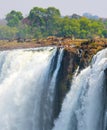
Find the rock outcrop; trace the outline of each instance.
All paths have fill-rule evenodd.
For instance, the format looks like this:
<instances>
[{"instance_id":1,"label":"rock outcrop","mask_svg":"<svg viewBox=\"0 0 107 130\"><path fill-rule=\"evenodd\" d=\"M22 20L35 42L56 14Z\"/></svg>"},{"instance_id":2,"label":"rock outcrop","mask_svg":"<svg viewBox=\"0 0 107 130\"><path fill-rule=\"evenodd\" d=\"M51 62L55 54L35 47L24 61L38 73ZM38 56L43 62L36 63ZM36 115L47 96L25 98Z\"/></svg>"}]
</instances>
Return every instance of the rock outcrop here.
<instances>
[{"instance_id":1,"label":"rock outcrop","mask_svg":"<svg viewBox=\"0 0 107 130\"><path fill-rule=\"evenodd\" d=\"M96 43L96 41L86 41L84 42L83 42L79 45L78 46L74 45L75 46L67 45L67 44L63 47L65 47L64 52L64 54L62 62L58 75L56 87L56 94L55 98L56 96L55 107L56 105L55 110L54 116L55 115L56 115L55 119L60 111L62 102L67 92L69 91L71 84L72 79L75 72L78 67L78 73L83 69L89 65L93 56L94 55L100 50L104 48L106 48L106 44L105 41L103 45L103 43ZM107 74L107 70L105 70L106 76ZM60 44L59 48L62 47ZM107 76L106 77L107 79Z\"/></svg>"},{"instance_id":2,"label":"rock outcrop","mask_svg":"<svg viewBox=\"0 0 107 130\"><path fill-rule=\"evenodd\" d=\"M56 46L59 48L64 48L64 54L59 72L58 74L56 86L55 104L55 110L54 112L55 118L57 117L59 112L60 112L62 102L66 94L69 90L71 85L72 78L77 68L79 67L78 72L83 69L90 64L90 62L92 58L98 51L107 47L107 39L93 39L89 40L85 39L78 39L66 38L60 37L62 38L52 36L45 39L37 39L28 41L23 43L15 41L10 42L6 41L0 41L0 50L8 50L22 48L31 48L47 46ZM107 75L107 70L105 70L105 74ZM53 67L53 69L55 65L54 63ZM57 56L56 57L57 59ZM107 76L106 77L107 79Z\"/></svg>"}]
</instances>

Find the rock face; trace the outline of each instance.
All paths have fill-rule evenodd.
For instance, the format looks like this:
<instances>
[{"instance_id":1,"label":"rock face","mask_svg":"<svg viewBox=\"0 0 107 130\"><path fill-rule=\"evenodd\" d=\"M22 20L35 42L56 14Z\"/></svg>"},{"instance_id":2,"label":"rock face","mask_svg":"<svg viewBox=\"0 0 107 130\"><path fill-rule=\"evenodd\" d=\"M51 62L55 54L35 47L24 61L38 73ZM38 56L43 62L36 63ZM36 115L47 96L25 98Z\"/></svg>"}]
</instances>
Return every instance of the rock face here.
<instances>
[{"instance_id":1,"label":"rock face","mask_svg":"<svg viewBox=\"0 0 107 130\"><path fill-rule=\"evenodd\" d=\"M105 71L105 75L106 87L106 91L107 89L107 67Z\"/></svg>"},{"instance_id":2,"label":"rock face","mask_svg":"<svg viewBox=\"0 0 107 130\"><path fill-rule=\"evenodd\" d=\"M66 50L64 50L64 53L61 65L57 78L56 89L56 93L55 98L56 96L55 101L55 114L54 112L55 117L55 119L60 111L61 105L66 93L67 93L70 88L72 77L74 73L74 72L78 66L80 62L80 57L77 57L79 56L75 53L71 52L71 53Z\"/></svg>"},{"instance_id":3,"label":"rock face","mask_svg":"<svg viewBox=\"0 0 107 130\"><path fill-rule=\"evenodd\" d=\"M62 102L66 94L69 90L71 85L71 81L75 72L78 67L79 67L79 71L84 68L84 67L88 65L88 59L87 61L83 59L85 58L81 56L83 55L80 55L80 53L78 53L78 49L74 52L75 51L70 51L66 49L65 48L64 53L60 69L58 74L56 86L55 105L55 114L54 112L55 117L55 119L60 111Z\"/></svg>"},{"instance_id":4,"label":"rock face","mask_svg":"<svg viewBox=\"0 0 107 130\"><path fill-rule=\"evenodd\" d=\"M79 47L72 47L74 48L65 47L64 53L60 69L58 74L56 86L55 105L55 109L54 113L55 117L55 119L60 111L62 102L67 92L69 91L71 84L72 79L75 72L78 67L78 73L83 69L89 65L91 60L94 54L95 55L99 50L95 47L90 46L90 44L88 45L86 44L88 43L84 44ZM107 80L107 69L105 70L106 78ZM106 79L106 83L107 85L107 81Z\"/></svg>"},{"instance_id":5,"label":"rock face","mask_svg":"<svg viewBox=\"0 0 107 130\"><path fill-rule=\"evenodd\" d=\"M95 54L100 50L107 47L107 39L93 39L89 40L85 39L81 39L63 38L62 37L60 38L51 36L45 39L42 39L32 40L28 42L27 41L24 43L17 43L17 41L12 42L2 41L0 43L0 50L5 50L23 48L31 48L47 46L56 46L59 48L64 48L64 53L60 69L58 74L56 86L55 104L54 112L55 118L57 117L60 111L62 102L66 94L69 90L71 85L72 78L77 68L79 67L79 71L83 69L87 66L88 66L94 54ZM107 80L107 70L105 70L106 78ZM57 65L55 64L53 64L53 66ZM107 85L107 81L106 79L106 83ZM57 54L56 57L57 59ZM54 68L56 67L52 67Z\"/></svg>"}]
</instances>

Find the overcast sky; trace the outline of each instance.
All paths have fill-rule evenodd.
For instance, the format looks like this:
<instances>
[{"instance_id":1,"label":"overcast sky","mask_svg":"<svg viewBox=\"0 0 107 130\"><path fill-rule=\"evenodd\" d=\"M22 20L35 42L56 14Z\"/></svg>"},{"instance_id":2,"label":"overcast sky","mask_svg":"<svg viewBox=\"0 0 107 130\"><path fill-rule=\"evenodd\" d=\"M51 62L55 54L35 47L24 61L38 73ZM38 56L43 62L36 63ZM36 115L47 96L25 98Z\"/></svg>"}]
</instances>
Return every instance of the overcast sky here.
<instances>
[{"instance_id":1,"label":"overcast sky","mask_svg":"<svg viewBox=\"0 0 107 130\"><path fill-rule=\"evenodd\" d=\"M27 16L29 12L32 8L36 6L46 8L50 6L53 6L59 9L62 15L73 15L71 14L75 13L82 15L84 12L88 12L94 14L92 15L97 15L101 17L107 17L107 0L0 0L0 18L4 18L6 14L12 10L20 11L25 15L23 16Z\"/></svg>"}]
</instances>

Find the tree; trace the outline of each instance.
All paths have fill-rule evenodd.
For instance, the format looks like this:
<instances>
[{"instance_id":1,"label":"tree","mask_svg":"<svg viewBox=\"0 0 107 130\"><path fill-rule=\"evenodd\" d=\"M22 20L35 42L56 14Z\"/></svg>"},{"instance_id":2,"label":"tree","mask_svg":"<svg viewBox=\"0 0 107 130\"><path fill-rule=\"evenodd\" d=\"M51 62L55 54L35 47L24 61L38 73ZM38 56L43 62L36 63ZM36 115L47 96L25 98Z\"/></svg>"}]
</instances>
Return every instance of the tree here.
<instances>
[{"instance_id":1,"label":"tree","mask_svg":"<svg viewBox=\"0 0 107 130\"><path fill-rule=\"evenodd\" d=\"M0 26L0 38L1 40L5 39L8 40L12 40L16 38L16 33L18 32L17 28L13 27L5 26Z\"/></svg>"},{"instance_id":2,"label":"tree","mask_svg":"<svg viewBox=\"0 0 107 130\"><path fill-rule=\"evenodd\" d=\"M37 7L34 7L30 12L28 17L30 21L31 26L35 26L40 27L44 25L45 23L44 18L46 14L46 9L41 8Z\"/></svg>"},{"instance_id":3,"label":"tree","mask_svg":"<svg viewBox=\"0 0 107 130\"><path fill-rule=\"evenodd\" d=\"M11 27L13 27L18 26L18 25L23 18L22 13L17 11L12 10L11 12L6 15L7 25Z\"/></svg>"},{"instance_id":4,"label":"tree","mask_svg":"<svg viewBox=\"0 0 107 130\"><path fill-rule=\"evenodd\" d=\"M60 30L58 35L61 36L70 37L74 36L75 37L79 37L80 29L80 25L78 20L76 19L70 19L69 17L65 17L61 19L63 20L60 21Z\"/></svg>"},{"instance_id":5,"label":"tree","mask_svg":"<svg viewBox=\"0 0 107 130\"><path fill-rule=\"evenodd\" d=\"M17 39L28 39L32 38L33 34L31 32L31 27L26 24L24 24L20 23L18 27L17 26L18 31L16 35Z\"/></svg>"},{"instance_id":6,"label":"tree","mask_svg":"<svg viewBox=\"0 0 107 130\"><path fill-rule=\"evenodd\" d=\"M14 26L17 30L16 34L13 34L19 38L25 39L28 38L40 38L50 36L57 36L72 37L72 36L76 38L92 38L96 36L105 37L107 37L107 20L99 19L97 20L89 19L85 17L80 17L79 15L75 14L72 15L72 17L61 17L60 11L54 7L50 7L46 9L45 8L35 7L34 7L29 13L28 17L24 18L23 17L21 12L14 11L14 10L7 14L6 18L7 22L7 25L11 27L11 30L15 29L13 28ZM5 36L9 37L13 37L9 35L16 31L11 32L9 27L8 29L4 29L7 30L8 34L4 31L2 32L1 30L0 34L2 38L4 37ZM3 33L5 35L3 36Z\"/></svg>"},{"instance_id":7,"label":"tree","mask_svg":"<svg viewBox=\"0 0 107 130\"><path fill-rule=\"evenodd\" d=\"M57 27L56 29L57 22L56 22L57 20L60 16L60 11L57 9L53 7L50 7L46 9L41 8L37 7L34 7L30 12L28 18L30 21L30 25L32 26L32 30L34 30L35 27L37 31L38 29L39 31L39 33L35 32L38 34L44 34L41 36L47 37L45 36L51 35L55 35L56 33Z\"/></svg>"},{"instance_id":8,"label":"tree","mask_svg":"<svg viewBox=\"0 0 107 130\"><path fill-rule=\"evenodd\" d=\"M50 7L48 8L47 9L47 13L46 11L47 17L45 19L46 25L46 29L49 35L56 35L58 28L58 24L60 23L57 22L61 17L60 11L54 7Z\"/></svg>"},{"instance_id":9,"label":"tree","mask_svg":"<svg viewBox=\"0 0 107 130\"><path fill-rule=\"evenodd\" d=\"M103 35L106 39L107 37L107 29L104 29L102 32Z\"/></svg>"}]
</instances>

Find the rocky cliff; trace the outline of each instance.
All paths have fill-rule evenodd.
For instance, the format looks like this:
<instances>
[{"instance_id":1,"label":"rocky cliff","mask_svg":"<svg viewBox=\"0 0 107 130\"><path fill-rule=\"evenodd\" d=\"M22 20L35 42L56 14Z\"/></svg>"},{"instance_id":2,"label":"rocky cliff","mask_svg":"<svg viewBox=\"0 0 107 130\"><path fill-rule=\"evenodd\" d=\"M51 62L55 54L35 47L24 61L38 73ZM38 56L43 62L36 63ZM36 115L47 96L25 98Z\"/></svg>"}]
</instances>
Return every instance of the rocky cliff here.
<instances>
[{"instance_id":1,"label":"rocky cliff","mask_svg":"<svg viewBox=\"0 0 107 130\"><path fill-rule=\"evenodd\" d=\"M0 50L6 50L22 48L31 48L47 46L56 46L59 48L64 48L64 53L61 65L57 78L56 88L55 105L55 110L54 112L55 118L57 117L59 112L60 112L62 102L66 94L69 90L71 85L72 78L77 68L78 68L78 73L83 69L90 64L92 58L98 51L107 47L107 39L90 39L92 40L84 39L77 39L65 38L51 37L46 38L48 39L44 39L30 40L28 43L27 41L23 43L21 42L14 41L10 42L6 41L0 41ZM107 75L107 70L105 70L105 74ZM56 57L57 59L57 56ZM55 67L55 64L54 65Z\"/></svg>"},{"instance_id":2,"label":"rocky cliff","mask_svg":"<svg viewBox=\"0 0 107 130\"><path fill-rule=\"evenodd\" d=\"M55 104L56 108L55 106L55 112L56 118L57 116L60 111L61 105L64 98L66 94L69 90L71 85L73 76L76 70L78 69L78 70L77 74L78 73L83 69L89 65L93 56L94 55L100 50L106 48L107 46L106 42L105 41L97 40L89 40L91 41L86 41L80 42L82 43L78 45L72 44L72 46L66 44L62 46L61 44L59 47L59 48L64 46L65 50L64 48L64 54L60 70L59 69L58 79L57 77L56 92L56 96L54 97L56 97L55 101L56 100ZM105 73L107 73L107 70L105 70Z\"/></svg>"}]
</instances>

